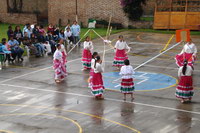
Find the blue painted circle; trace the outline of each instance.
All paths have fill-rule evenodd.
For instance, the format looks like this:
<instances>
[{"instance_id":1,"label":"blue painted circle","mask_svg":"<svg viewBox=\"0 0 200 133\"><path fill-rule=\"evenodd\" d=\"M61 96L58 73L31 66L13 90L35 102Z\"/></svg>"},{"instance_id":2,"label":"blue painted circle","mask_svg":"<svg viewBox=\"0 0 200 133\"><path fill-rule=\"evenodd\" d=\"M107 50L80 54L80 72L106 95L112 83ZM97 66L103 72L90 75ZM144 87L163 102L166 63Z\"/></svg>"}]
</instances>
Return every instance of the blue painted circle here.
<instances>
[{"instance_id":1,"label":"blue painted circle","mask_svg":"<svg viewBox=\"0 0 200 133\"><path fill-rule=\"evenodd\" d=\"M166 88L176 84L176 79L170 76L164 74L158 73L142 72L138 72L138 71L133 75L135 87L136 92L137 91L144 91L157 90ZM105 88L113 90L118 90L119 92L120 88L121 76L120 77L119 72L110 72L108 73L103 73L104 84Z\"/></svg>"}]
</instances>

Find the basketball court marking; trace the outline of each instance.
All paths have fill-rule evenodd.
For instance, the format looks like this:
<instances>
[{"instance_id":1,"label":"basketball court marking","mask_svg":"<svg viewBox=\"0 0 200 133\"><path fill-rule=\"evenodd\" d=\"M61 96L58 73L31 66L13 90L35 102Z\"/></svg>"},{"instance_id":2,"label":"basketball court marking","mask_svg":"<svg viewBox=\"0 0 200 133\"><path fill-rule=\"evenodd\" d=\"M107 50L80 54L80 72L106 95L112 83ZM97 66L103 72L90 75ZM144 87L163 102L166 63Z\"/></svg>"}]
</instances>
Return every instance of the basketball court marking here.
<instances>
[{"instance_id":1,"label":"basketball court marking","mask_svg":"<svg viewBox=\"0 0 200 133\"><path fill-rule=\"evenodd\" d=\"M89 95L77 94L77 93L61 92L52 90L48 90L37 88L28 87L15 85L5 84L0 84L2 86L6 86L16 88L22 88L20 89L24 88L22 89L35 90L42 91L46 92L59 93L70 95L84 97L89 98L93 98L93 96ZM129 103L142 106L157 108L162 109L166 110L165 109L173 111L177 111L181 112L190 113L198 115L200 115L200 112L194 111L190 111L181 109L177 109L175 108L162 106L149 104L142 103L136 102L132 102L126 101L126 103ZM123 100L108 98L103 98L106 100L116 102L120 102L124 103L124 101Z\"/></svg>"},{"instance_id":2,"label":"basketball court marking","mask_svg":"<svg viewBox=\"0 0 200 133\"><path fill-rule=\"evenodd\" d=\"M124 127L133 131L137 133L142 133L136 129L120 123L115 121L110 120L103 117L98 116L87 113L82 112L73 110L66 110L58 108L47 107L43 106L38 106L28 105L12 104L0 104L0 106L15 107L24 107L29 108L42 109L57 110L67 112L80 114L92 117L99 119L105 120L105 121L113 123L120 126ZM15 116L19 115L17 116L21 115L21 116L25 115L29 116L27 115L33 115L37 116L38 115L51 116L56 117L56 115L47 114L33 113L21 113L19 114L10 114L0 115L0 117L5 116ZM58 116L58 118L61 118L66 120L70 120L69 118L61 116ZM79 131L83 131L82 130L81 126L77 123L78 124L77 127L79 127ZM72 121L76 122L73 120L72 120Z\"/></svg>"},{"instance_id":3,"label":"basketball court marking","mask_svg":"<svg viewBox=\"0 0 200 133\"><path fill-rule=\"evenodd\" d=\"M166 74L161 73L157 73L147 72L136 71L134 75L133 76L134 81L135 85L135 91L154 91L161 90L169 88L176 86L177 82L177 80L176 78ZM120 91L121 83L121 77L119 74L119 72L106 72L108 73L103 73L104 80L104 84L105 88L109 90Z\"/></svg>"},{"instance_id":4,"label":"basketball court marking","mask_svg":"<svg viewBox=\"0 0 200 133\"><path fill-rule=\"evenodd\" d=\"M47 114L35 113L17 113L15 114L6 114L0 115L0 117L13 116L47 116L54 117L62 119L66 121L70 121L71 122L77 126L79 130L78 133L82 133L83 132L82 127L79 125L80 124L75 121L66 117L58 115Z\"/></svg>"}]
</instances>

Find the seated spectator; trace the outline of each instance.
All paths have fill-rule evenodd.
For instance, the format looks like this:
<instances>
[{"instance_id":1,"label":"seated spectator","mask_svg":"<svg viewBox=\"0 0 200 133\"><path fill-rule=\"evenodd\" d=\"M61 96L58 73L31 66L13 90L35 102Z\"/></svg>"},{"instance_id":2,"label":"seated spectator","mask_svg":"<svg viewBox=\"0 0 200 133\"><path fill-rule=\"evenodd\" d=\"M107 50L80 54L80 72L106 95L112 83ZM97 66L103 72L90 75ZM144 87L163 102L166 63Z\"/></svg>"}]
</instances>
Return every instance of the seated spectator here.
<instances>
[{"instance_id":1,"label":"seated spectator","mask_svg":"<svg viewBox=\"0 0 200 133\"><path fill-rule=\"evenodd\" d=\"M14 30L13 32L12 27L11 24L8 28L7 34L8 38L9 40L10 38L10 36L14 36Z\"/></svg>"},{"instance_id":2,"label":"seated spectator","mask_svg":"<svg viewBox=\"0 0 200 133\"><path fill-rule=\"evenodd\" d=\"M43 25L40 25L39 30L40 33L44 35L46 34L46 32Z\"/></svg>"},{"instance_id":3,"label":"seated spectator","mask_svg":"<svg viewBox=\"0 0 200 133\"><path fill-rule=\"evenodd\" d=\"M69 27L71 31L71 24L70 26L69 22L65 28L65 30L66 32Z\"/></svg>"},{"instance_id":4,"label":"seated spectator","mask_svg":"<svg viewBox=\"0 0 200 133\"><path fill-rule=\"evenodd\" d=\"M32 32L35 36L38 36L39 34L39 26L37 25L35 25Z\"/></svg>"},{"instance_id":5,"label":"seated spectator","mask_svg":"<svg viewBox=\"0 0 200 133\"><path fill-rule=\"evenodd\" d=\"M60 30L59 37L60 40L61 38L64 42L66 40L65 33L64 35L64 30Z\"/></svg>"},{"instance_id":6,"label":"seated spectator","mask_svg":"<svg viewBox=\"0 0 200 133\"><path fill-rule=\"evenodd\" d=\"M51 47L51 46L48 41L45 41L44 45L46 54L48 55L52 54Z\"/></svg>"},{"instance_id":7,"label":"seated spectator","mask_svg":"<svg viewBox=\"0 0 200 133\"><path fill-rule=\"evenodd\" d=\"M19 45L21 45L22 37L23 39L23 34L20 28L20 26L16 26L15 29L14 33L14 37L19 43Z\"/></svg>"},{"instance_id":8,"label":"seated spectator","mask_svg":"<svg viewBox=\"0 0 200 133\"><path fill-rule=\"evenodd\" d=\"M22 54L23 56L24 50L23 49L19 47L19 42L16 40L15 40L13 36L10 36L10 41L9 39L8 43L11 49L12 56L15 61L16 57L18 57L18 61L23 61Z\"/></svg>"},{"instance_id":9,"label":"seated spectator","mask_svg":"<svg viewBox=\"0 0 200 133\"><path fill-rule=\"evenodd\" d=\"M59 27L55 25L54 27L53 25L54 31L53 33L54 41L58 41L59 37Z\"/></svg>"},{"instance_id":10,"label":"seated spectator","mask_svg":"<svg viewBox=\"0 0 200 133\"><path fill-rule=\"evenodd\" d=\"M6 38L3 38L2 41L2 43L0 43L0 53L4 53L6 56L5 63L8 59L9 63L10 61L13 62L13 60L11 56L11 51L8 50L6 46Z\"/></svg>"},{"instance_id":11,"label":"seated spectator","mask_svg":"<svg viewBox=\"0 0 200 133\"><path fill-rule=\"evenodd\" d=\"M24 36L24 34L27 29L28 26L29 28L30 24L29 23L27 24L25 24L22 32L23 34Z\"/></svg>"},{"instance_id":12,"label":"seated spectator","mask_svg":"<svg viewBox=\"0 0 200 133\"><path fill-rule=\"evenodd\" d=\"M30 26L30 24L25 31L26 32L28 33L28 37L31 38L32 30Z\"/></svg>"},{"instance_id":13,"label":"seated spectator","mask_svg":"<svg viewBox=\"0 0 200 133\"><path fill-rule=\"evenodd\" d=\"M47 35L45 41L48 41L51 46L52 55L54 52L55 52L57 43L56 43L52 34L49 30L47 33Z\"/></svg>"},{"instance_id":14,"label":"seated spectator","mask_svg":"<svg viewBox=\"0 0 200 133\"><path fill-rule=\"evenodd\" d=\"M31 40L28 36L28 33L25 32L24 36L22 40L23 45L24 45L27 50L27 54L30 54L27 56L32 55L36 55L37 51L36 47L32 44Z\"/></svg>"},{"instance_id":15,"label":"seated spectator","mask_svg":"<svg viewBox=\"0 0 200 133\"><path fill-rule=\"evenodd\" d=\"M50 25L49 23L48 29L47 27L47 32L51 32L52 36L54 33L54 28L51 23Z\"/></svg>"},{"instance_id":16,"label":"seated spectator","mask_svg":"<svg viewBox=\"0 0 200 133\"><path fill-rule=\"evenodd\" d=\"M32 42L33 44L37 49L36 57L40 57L44 55L45 49L43 44L39 42L37 38L36 38L33 40L32 38Z\"/></svg>"},{"instance_id":17,"label":"seated spectator","mask_svg":"<svg viewBox=\"0 0 200 133\"><path fill-rule=\"evenodd\" d=\"M67 29L64 33L67 40L68 38L68 44L71 44L71 46L73 42L73 38L72 33L70 29L71 28L67 28Z\"/></svg>"}]
</instances>

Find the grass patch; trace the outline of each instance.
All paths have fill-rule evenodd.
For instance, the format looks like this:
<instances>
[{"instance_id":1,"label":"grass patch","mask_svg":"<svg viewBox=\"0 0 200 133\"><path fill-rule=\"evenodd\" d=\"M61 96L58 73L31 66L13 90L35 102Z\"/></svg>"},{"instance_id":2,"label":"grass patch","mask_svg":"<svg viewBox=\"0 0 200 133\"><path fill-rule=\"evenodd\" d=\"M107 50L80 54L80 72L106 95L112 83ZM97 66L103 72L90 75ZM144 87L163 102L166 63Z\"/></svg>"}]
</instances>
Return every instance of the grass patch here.
<instances>
[{"instance_id":1,"label":"grass patch","mask_svg":"<svg viewBox=\"0 0 200 133\"><path fill-rule=\"evenodd\" d=\"M7 38L7 33L8 27L10 24L13 28L13 31L17 25L16 24L12 24L0 23L0 40L3 38ZM107 29L105 28L98 28L94 30L102 36L106 36ZM81 28L81 38L88 30L88 28ZM92 33L88 33L88 36L91 36L92 39L98 38L98 37L95 33L91 32ZM119 30L113 29L112 32L112 34L114 34L127 30L125 29ZM20 25L21 29L22 30L24 26L25 25ZM60 27L63 29L64 29L64 27ZM47 30L47 27L44 28Z\"/></svg>"},{"instance_id":2,"label":"grass patch","mask_svg":"<svg viewBox=\"0 0 200 133\"><path fill-rule=\"evenodd\" d=\"M106 36L107 30L106 28L98 28L94 29L94 30L103 37ZM92 39L99 38L93 31L92 31L88 33L88 37L89 35ZM128 30L126 29L117 30L113 29L111 34L114 34L122 32ZM81 31L81 38L88 30L88 28L82 28Z\"/></svg>"}]
</instances>

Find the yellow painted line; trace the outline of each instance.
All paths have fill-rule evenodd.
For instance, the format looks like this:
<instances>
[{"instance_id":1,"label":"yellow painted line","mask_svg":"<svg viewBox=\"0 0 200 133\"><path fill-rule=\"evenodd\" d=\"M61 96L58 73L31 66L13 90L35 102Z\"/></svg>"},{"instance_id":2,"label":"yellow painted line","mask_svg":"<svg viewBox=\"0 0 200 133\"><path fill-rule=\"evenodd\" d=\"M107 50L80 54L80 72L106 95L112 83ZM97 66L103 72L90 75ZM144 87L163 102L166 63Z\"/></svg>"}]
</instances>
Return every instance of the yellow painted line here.
<instances>
[{"instance_id":1,"label":"yellow painted line","mask_svg":"<svg viewBox=\"0 0 200 133\"><path fill-rule=\"evenodd\" d=\"M82 133L83 132L82 127L79 125L80 124L75 121L66 117L57 115L47 114L33 113L17 113L15 114L6 114L0 115L0 117L13 116L49 116L63 119L64 120L70 121L78 127L79 131L79 133Z\"/></svg>"},{"instance_id":2,"label":"yellow painted line","mask_svg":"<svg viewBox=\"0 0 200 133\"><path fill-rule=\"evenodd\" d=\"M131 130L137 133L141 133L141 132L133 128L126 125L122 124L118 122L113 121L99 116L93 115L86 113L77 111L69 110L70 111L76 113L80 113L81 114L90 116L96 118L100 119L111 122L112 123L114 123L118 125L122 126Z\"/></svg>"},{"instance_id":3,"label":"yellow painted line","mask_svg":"<svg viewBox=\"0 0 200 133\"><path fill-rule=\"evenodd\" d=\"M23 107L36 108L41 109L42 107L42 109L57 110L67 112L75 113L84 115L100 119L105 120L105 121L113 123L121 126L131 130L135 132L136 133L142 133L136 129L126 125L122 124L118 122L107 119L106 118L95 115L93 115L91 114L78 111L70 110L65 110L60 108L56 108L41 106L24 105L20 104L22 105L16 104L0 104L0 106L5 106L12 107L10 106Z\"/></svg>"},{"instance_id":4,"label":"yellow painted line","mask_svg":"<svg viewBox=\"0 0 200 133\"><path fill-rule=\"evenodd\" d=\"M169 45L174 37L176 35L172 35L165 46L160 52L160 53L166 50Z\"/></svg>"},{"instance_id":5,"label":"yellow painted line","mask_svg":"<svg viewBox=\"0 0 200 133\"><path fill-rule=\"evenodd\" d=\"M0 133L2 132L5 133L15 133L10 131L4 130L0 130Z\"/></svg>"}]
</instances>

